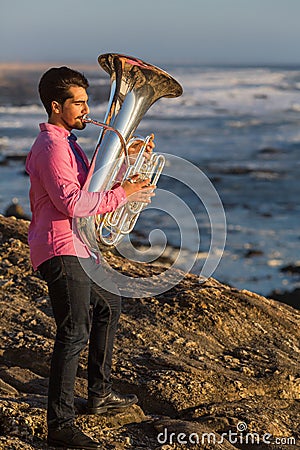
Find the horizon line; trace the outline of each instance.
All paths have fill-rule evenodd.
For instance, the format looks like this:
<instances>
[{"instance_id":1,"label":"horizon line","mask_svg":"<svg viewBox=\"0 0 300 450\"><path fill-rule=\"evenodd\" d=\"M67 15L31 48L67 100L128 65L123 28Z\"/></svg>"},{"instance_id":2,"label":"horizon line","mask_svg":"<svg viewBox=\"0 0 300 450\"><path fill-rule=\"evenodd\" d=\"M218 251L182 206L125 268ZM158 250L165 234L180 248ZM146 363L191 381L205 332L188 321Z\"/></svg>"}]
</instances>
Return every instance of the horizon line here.
<instances>
[{"instance_id":1,"label":"horizon line","mask_svg":"<svg viewBox=\"0 0 300 450\"><path fill-rule=\"evenodd\" d=\"M197 61L166 61L158 60L153 62L154 65L160 64L168 66L181 65L181 66L214 67L300 67L300 62L268 62L242 61L244 62L234 61L229 62L221 61L205 61L201 62ZM100 66L97 61L93 62L83 61L63 60L65 61L57 60L49 60L27 61L15 60L13 61L0 61L0 70L6 69L4 68L15 69L21 68L29 70L44 68L51 66L60 66L64 65L82 67L88 69L92 69L99 68Z\"/></svg>"}]
</instances>

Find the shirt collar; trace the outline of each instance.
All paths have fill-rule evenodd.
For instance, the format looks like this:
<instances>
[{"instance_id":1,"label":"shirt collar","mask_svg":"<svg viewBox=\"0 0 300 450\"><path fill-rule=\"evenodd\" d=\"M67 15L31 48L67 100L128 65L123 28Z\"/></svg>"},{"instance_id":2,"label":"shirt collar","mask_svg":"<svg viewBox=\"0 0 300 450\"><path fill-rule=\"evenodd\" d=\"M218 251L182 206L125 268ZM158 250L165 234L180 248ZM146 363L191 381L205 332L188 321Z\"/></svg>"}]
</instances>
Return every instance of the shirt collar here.
<instances>
[{"instance_id":1,"label":"shirt collar","mask_svg":"<svg viewBox=\"0 0 300 450\"><path fill-rule=\"evenodd\" d=\"M69 131L62 127L59 127L59 126L47 123L41 123L39 124L41 132L46 131L51 132L61 137L67 138L72 136L72 138L70 139L76 140L77 138L74 134L69 132Z\"/></svg>"}]
</instances>

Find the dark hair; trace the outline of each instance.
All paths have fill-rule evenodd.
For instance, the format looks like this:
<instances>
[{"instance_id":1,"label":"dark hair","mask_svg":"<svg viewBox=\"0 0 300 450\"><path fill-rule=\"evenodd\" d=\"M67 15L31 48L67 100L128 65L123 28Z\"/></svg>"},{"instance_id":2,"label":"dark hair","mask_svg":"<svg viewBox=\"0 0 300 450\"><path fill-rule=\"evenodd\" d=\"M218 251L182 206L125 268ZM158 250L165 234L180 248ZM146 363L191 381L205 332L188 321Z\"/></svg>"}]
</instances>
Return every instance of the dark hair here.
<instances>
[{"instance_id":1,"label":"dark hair","mask_svg":"<svg viewBox=\"0 0 300 450\"><path fill-rule=\"evenodd\" d=\"M66 99L71 97L69 93L70 87L74 86L78 86L87 89L89 85L88 81L84 75L79 72L64 66L57 68L52 68L45 72L41 78L38 89L39 91L40 98L47 112L49 117L50 117L52 110L52 106L51 108L52 101L56 101L63 105Z\"/></svg>"}]
</instances>

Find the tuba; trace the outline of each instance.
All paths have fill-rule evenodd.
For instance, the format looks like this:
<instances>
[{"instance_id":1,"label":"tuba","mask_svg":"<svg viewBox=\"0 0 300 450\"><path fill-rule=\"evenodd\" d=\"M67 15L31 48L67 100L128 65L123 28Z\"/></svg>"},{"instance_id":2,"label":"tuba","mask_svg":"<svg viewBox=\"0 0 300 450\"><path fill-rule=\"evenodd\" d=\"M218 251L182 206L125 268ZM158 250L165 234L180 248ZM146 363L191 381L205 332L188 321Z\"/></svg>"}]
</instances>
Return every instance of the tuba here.
<instances>
[{"instance_id":1,"label":"tuba","mask_svg":"<svg viewBox=\"0 0 300 450\"><path fill-rule=\"evenodd\" d=\"M166 72L159 68L134 57L113 53L99 55L98 61L100 65L111 77L111 88L107 111L103 122L99 122L86 116L82 121L102 127L92 159L86 182L83 188L91 192L109 191L115 184L119 183L137 173L144 179L151 178L151 184L156 185L165 163L164 156L153 152L149 160L143 156L146 147L150 137L143 139L143 144L134 164L130 164L127 150L134 139L133 135L143 116L154 102L163 97L179 97L182 93L182 88L179 83ZM121 206L115 211L100 215L76 218L76 228L83 242L94 252L98 253L103 246L116 246L124 236L132 231L140 213L146 205L140 202L128 201L125 205Z\"/></svg>"}]
</instances>

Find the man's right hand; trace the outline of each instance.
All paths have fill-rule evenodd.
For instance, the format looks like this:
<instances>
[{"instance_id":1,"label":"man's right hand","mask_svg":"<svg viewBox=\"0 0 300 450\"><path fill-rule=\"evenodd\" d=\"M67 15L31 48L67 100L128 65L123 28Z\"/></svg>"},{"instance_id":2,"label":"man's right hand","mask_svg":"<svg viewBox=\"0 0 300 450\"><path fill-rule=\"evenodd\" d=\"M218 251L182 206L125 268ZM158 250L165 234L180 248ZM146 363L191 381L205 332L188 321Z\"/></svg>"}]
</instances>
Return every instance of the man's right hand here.
<instances>
[{"instance_id":1,"label":"man's right hand","mask_svg":"<svg viewBox=\"0 0 300 450\"><path fill-rule=\"evenodd\" d=\"M155 196L154 189L157 187L154 185L150 185L151 180L150 178L145 180L139 180L140 176L138 173L129 178L132 181L125 180L121 185L125 191L128 202L135 201L145 203L151 203L151 197Z\"/></svg>"}]
</instances>

